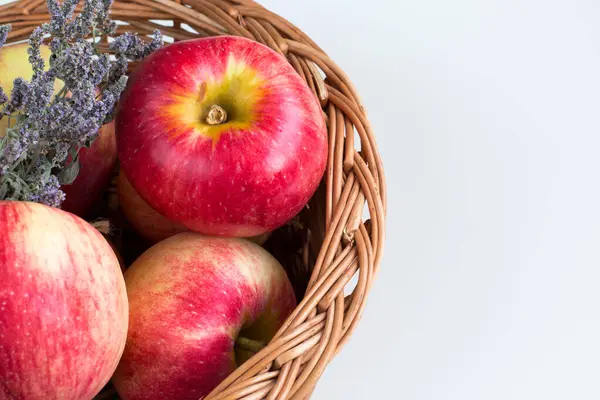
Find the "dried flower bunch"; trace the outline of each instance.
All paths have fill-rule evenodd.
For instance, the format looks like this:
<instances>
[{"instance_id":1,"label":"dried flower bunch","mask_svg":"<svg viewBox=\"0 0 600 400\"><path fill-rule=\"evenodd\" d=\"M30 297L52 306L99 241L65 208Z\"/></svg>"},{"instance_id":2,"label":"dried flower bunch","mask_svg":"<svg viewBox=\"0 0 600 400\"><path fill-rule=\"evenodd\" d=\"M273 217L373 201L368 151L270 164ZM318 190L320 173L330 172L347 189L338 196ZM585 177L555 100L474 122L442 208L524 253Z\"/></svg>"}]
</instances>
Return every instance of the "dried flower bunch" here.
<instances>
[{"instance_id":1,"label":"dried flower bunch","mask_svg":"<svg viewBox=\"0 0 600 400\"><path fill-rule=\"evenodd\" d=\"M99 128L112 119L115 105L127 82L126 72L129 61L142 59L162 45L162 35L156 30L152 40L146 42L136 34L124 34L114 39L110 45L114 57L99 52L99 45L106 38L115 36L116 24L108 18L112 0L84 0L83 11L75 17L74 12L80 0L47 0L51 21L37 28L30 36L28 53L33 72L31 81L17 78L9 98L0 87L0 119L9 118L7 132L0 132L0 200L16 200L37 202L58 208L65 197L59 186L73 182L79 170L78 153L82 147L89 147L97 137ZM51 53L48 67L39 52L44 40L48 40ZM5 43L10 30L10 26L0 26L0 48ZM56 80L62 81L62 89L57 93L53 93Z\"/></svg>"}]
</instances>

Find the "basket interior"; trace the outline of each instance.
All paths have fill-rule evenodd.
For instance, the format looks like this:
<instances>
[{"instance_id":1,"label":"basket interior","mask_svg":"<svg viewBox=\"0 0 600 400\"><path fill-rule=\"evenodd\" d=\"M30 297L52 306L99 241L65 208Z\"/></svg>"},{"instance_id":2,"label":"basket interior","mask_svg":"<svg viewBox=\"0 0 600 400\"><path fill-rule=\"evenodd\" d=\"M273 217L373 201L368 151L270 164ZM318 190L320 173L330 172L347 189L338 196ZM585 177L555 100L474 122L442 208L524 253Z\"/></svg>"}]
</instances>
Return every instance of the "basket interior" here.
<instances>
[{"instance_id":1,"label":"basket interior","mask_svg":"<svg viewBox=\"0 0 600 400\"><path fill-rule=\"evenodd\" d=\"M217 35L239 35L263 43L286 57L319 100L329 130L329 153L327 171L319 188L307 207L292 221L273 233L263 246L278 259L287 271L300 304L267 348L241 366L208 396L205 400L226 398L279 399L303 399L309 397L324 368L345 344L359 321L382 254L385 231L386 191L384 173L372 131L356 89L340 67L313 41L294 25L250 0L118 0L113 5L111 17L119 23L118 34L134 31L147 36L159 28L170 42ZM151 245L136 234L119 210L115 179L90 217L90 221L109 220L111 227L108 237L115 245L128 266ZM9 44L26 40L35 27L49 18L44 0L20 0L0 7L0 24L10 23L14 26L9 36ZM97 398L114 398L114 392L106 391ZM108 43L104 43L102 49L109 52Z\"/></svg>"}]
</instances>

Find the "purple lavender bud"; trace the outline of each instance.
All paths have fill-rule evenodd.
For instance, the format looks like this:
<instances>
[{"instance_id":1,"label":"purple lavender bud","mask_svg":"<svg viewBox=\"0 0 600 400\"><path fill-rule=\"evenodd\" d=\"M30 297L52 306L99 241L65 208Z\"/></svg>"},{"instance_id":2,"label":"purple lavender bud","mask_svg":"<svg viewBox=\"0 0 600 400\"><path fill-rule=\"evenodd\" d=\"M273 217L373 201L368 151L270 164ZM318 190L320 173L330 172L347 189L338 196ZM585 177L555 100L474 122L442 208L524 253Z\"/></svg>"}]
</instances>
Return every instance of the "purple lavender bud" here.
<instances>
[{"instance_id":1,"label":"purple lavender bud","mask_svg":"<svg viewBox=\"0 0 600 400\"><path fill-rule=\"evenodd\" d=\"M24 103L26 103L28 97L30 92L29 86L25 80L21 78L16 78L13 83L13 88L11 92L11 97L10 101L7 105L7 109L10 114L20 109Z\"/></svg>"},{"instance_id":2,"label":"purple lavender bud","mask_svg":"<svg viewBox=\"0 0 600 400\"><path fill-rule=\"evenodd\" d=\"M128 32L118 37L110 46L111 49L117 52L125 55L130 58L138 60L143 59L161 46L162 46L162 34L158 30L153 33L153 39L151 43L147 44L136 34L128 33Z\"/></svg>"},{"instance_id":3,"label":"purple lavender bud","mask_svg":"<svg viewBox=\"0 0 600 400\"><path fill-rule=\"evenodd\" d=\"M24 152L24 150L19 140L14 138L9 140L4 150L4 154L3 155L5 159L6 159L8 163L13 163L17 160L21 158Z\"/></svg>"},{"instance_id":4,"label":"purple lavender bud","mask_svg":"<svg viewBox=\"0 0 600 400\"><path fill-rule=\"evenodd\" d=\"M42 43L44 35L44 31L41 27L37 27L30 36L29 41L29 49L28 47L29 60L35 75L42 73L44 69L45 64L40 52L40 47Z\"/></svg>"},{"instance_id":5,"label":"purple lavender bud","mask_svg":"<svg viewBox=\"0 0 600 400\"><path fill-rule=\"evenodd\" d=\"M55 150L55 154L53 158L53 162L57 164L62 163L66 160L68 156L68 152L70 148L70 147L69 143L61 142L56 145Z\"/></svg>"},{"instance_id":6,"label":"purple lavender bud","mask_svg":"<svg viewBox=\"0 0 600 400\"><path fill-rule=\"evenodd\" d=\"M0 47L1 47L5 44L9 33L11 29L10 25L4 25L0 26Z\"/></svg>"},{"instance_id":7,"label":"purple lavender bud","mask_svg":"<svg viewBox=\"0 0 600 400\"><path fill-rule=\"evenodd\" d=\"M47 7L49 12L52 17L60 16L61 14L60 5L58 1L56 0L47 0Z\"/></svg>"},{"instance_id":8,"label":"purple lavender bud","mask_svg":"<svg viewBox=\"0 0 600 400\"><path fill-rule=\"evenodd\" d=\"M51 175L46 182L42 180L33 185L37 190L31 193L28 200L30 201L42 203L52 207L60 207L66 195L60 189L60 184L57 177L53 175Z\"/></svg>"}]
</instances>

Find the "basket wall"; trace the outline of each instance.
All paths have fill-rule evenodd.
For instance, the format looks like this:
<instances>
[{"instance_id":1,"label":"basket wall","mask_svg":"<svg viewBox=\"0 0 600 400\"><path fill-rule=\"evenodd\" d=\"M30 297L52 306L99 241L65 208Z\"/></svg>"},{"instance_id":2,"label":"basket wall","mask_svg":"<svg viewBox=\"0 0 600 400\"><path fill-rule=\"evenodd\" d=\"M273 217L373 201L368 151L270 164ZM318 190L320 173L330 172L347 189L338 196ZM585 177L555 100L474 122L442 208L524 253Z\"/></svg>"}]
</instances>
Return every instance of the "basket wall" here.
<instances>
[{"instance_id":1,"label":"basket wall","mask_svg":"<svg viewBox=\"0 0 600 400\"><path fill-rule=\"evenodd\" d=\"M117 32L135 31L147 35L157 28L176 41L198 37L230 34L246 37L265 44L286 57L319 99L329 129L329 156L326 174L319 190L298 220L302 238L300 247L293 256L301 268L293 268L291 276L297 290L305 291L302 301L269 345L240 367L211 393L205 400L246 399L290 399L299 400L309 398L317 381L330 361L346 343L361 317L366 298L381 260L385 231L386 191L383 168L371 128L356 90L343 71L305 34L289 22L250 0L118 0L113 4L112 19L124 22ZM49 19L44 0L23 0L0 6L0 24L11 23L13 27L8 42L26 40L35 27ZM344 289L355 274L359 282L347 296ZM271 252L284 248L275 241ZM286 236L284 232L277 237L282 241ZM291 238L296 232L288 232Z\"/></svg>"}]
</instances>

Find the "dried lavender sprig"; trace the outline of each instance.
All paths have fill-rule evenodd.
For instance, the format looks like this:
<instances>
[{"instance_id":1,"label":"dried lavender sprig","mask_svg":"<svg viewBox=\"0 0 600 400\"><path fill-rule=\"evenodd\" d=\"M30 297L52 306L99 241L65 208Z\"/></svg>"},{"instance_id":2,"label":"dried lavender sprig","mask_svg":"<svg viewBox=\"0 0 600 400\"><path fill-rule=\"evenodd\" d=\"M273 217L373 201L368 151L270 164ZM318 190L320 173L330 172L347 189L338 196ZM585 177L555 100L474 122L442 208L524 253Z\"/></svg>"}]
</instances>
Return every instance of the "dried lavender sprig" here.
<instances>
[{"instance_id":1,"label":"dried lavender sprig","mask_svg":"<svg viewBox=\"0 0 600 400\"><path fill-rule=\"evenodd\" d=\"M153 39L149 44L146 44L138 35L127 32L114 40L110 45L110 49L122 54L130 58L137 59L141 59L147 56L151 53L159 48L162 44L162 36L159 30L155 30L152 35Z\"/></svg>"},{"instance_id":2,"label":"dried lavender sprig","mask_svg":"<svg viewBox=\"0 0 600 400\"><path fill-rule=\"evenodd\" d=\"M98 51L98 38L114 35L116 24L107 17L113 0L85 0L82 13L73 17L74 10L81 0L47 0L51 21L35 29L29 40L29 61L34 72L32 80L16 79L9 100L0 87L0 119L8 117L10 126L3 136L0 131L0 200L5 199L32 201L58 207L65 198L59 186L72 182L78 171L78 153L81 147L90 146L97 137L99 128L112 119L115 105L126 84L126 73L129 60L138 60L148 55L162 45L162 36L156 31L151 43L146 44L137 35L128 34L115 39L115 61ZM40 47L45 37L51 37L50 45L51 55L48 66L41 56ZM0 47L6 40L9 28L0 26ZM54 95L54 86L57 80L64 88ZM91 33L94 40L88 40Z\"/></svg>"},{"instance_id":3,"label":"dried lavender sprig","mask_svg":"<svg viewBox=\"0 0 600 400\"><path fill-rule=\"evenodd\" d=\"M5 44L9 33L11 29L12 28L8 25L4 25L0 26L0 48ZM1 86L0 88L0 106L1 106L8 101L8 99Z\"/></svg>"},{"instance_id":4,"label":"dried lavender sprig","mask_svg":"<svg viewBox=\"0 0 600 400\"><path fill-rule=\"evenodd\" d=\"M4 45L5 44L9 33L11 29L12 28L8 25L0 25L0 47Z\"/></svg>"}]
</instances>

